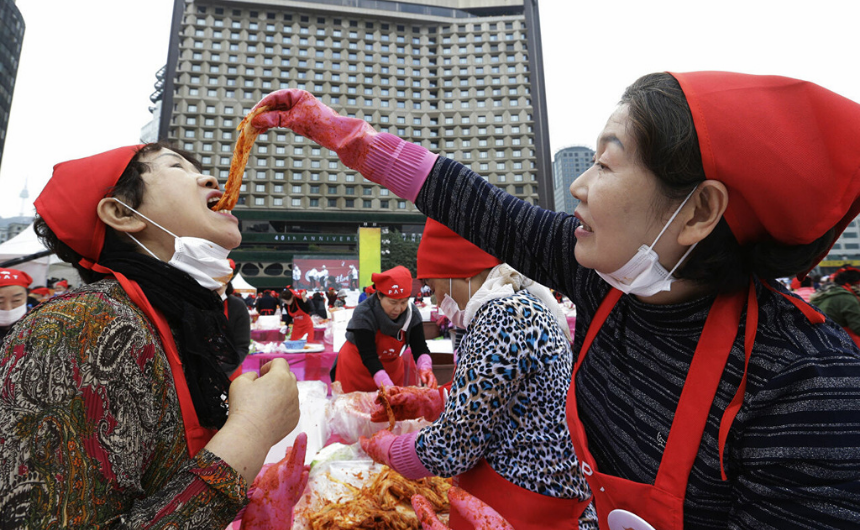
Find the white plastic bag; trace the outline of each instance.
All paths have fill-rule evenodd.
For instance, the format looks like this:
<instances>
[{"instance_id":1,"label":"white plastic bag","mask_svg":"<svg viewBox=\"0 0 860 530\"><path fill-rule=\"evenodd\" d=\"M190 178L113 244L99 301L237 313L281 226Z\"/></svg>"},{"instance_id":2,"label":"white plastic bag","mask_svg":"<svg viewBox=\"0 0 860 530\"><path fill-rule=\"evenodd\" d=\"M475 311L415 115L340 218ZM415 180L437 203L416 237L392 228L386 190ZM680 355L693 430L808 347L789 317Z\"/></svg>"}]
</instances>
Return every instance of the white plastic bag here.
<instances>
[{"instance_id":1,"label":"white plastic bag","mask_svg":"<svg viewBox=\"0 0 860 530\"><path fill-rule=\"evenodd\" d=\"M360 436L370 437L377 432L388 428L388 422L375 423L371 421L371 412L375 407L377 392L361 392L343 393L339 382L333 382L332 387L332 396L326 408L326 420L330 433L338 435L345 443L352 444L358 441ZM393 434L404 434L418 430L432 423L422 419L397 421L393 430Z\"/></svg>"}]
</instances>

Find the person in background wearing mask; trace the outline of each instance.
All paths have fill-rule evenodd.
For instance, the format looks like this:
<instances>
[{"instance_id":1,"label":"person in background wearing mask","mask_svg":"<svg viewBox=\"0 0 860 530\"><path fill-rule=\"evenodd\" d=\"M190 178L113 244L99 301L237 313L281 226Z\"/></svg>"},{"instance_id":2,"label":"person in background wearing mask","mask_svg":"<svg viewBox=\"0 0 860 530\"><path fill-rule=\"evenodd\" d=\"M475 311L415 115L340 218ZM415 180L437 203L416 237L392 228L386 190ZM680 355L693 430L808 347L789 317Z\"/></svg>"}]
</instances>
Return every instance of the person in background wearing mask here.
<instances>
[{"instance_id":1,"label":"person in background wearing mask","mask_svg":"<svg viewBox=\"0 0 860 530\"><path fill-rule=\"evenodd\" d=\"M536 281L565 294L576 305L575 364L565 412L574 445L592 491L601 528L713 529L814 528L860 528L860 352L839 326L789 292L775 279L788 276L805 277L827 254L838 237L860 212L860 104L808 81L776 76L718 72L659 72L641 77L628 87L597 138L594 164L574 181L569 190L580 201L574 215L550 211L507 194L462 165L388 133L378 133L363 119L340 116L305 92L293 89L275 91L259 103L266 109L250 121L259 131L285 126L335 152L345 165L414 204L419 210Z\"/></svg>"},{"instance_id":2,"label":"person in background wearing mask","mask_svg":"<svg viewBox=\"0 0 860 530\"><path fill-rule=\"evenodd\" d=\"M404 266L397 266L381 273L373 273L372 279L376 293L356 308L347 326L346 341L340 350L333 369L333 380L340 381L344 392L362 391L366 392L375 391L381 386L403 386L405 375L404 358L401 354L406 347L410 347L418 370L420 382L427 387L436 388L437 383L432 371L432 362L424 335L422 318L418 309L409 301L412 283L411 273Z\"/></svg>"},{"instance_id":3,"label":"person in background wearing mask","mask_svg":"<svg viewBox=\"0 0 860 530\"><path fill-rule=\"evenodd\" d=\"M857 293L860 286L860 270L847 264L831 275L832 283L820 291L813 294L810 299L811 303L817 307L838 325L842 327L855 343L860 347L860 294Z\"/></svg>"},{"instance_id":4,"label":"person in background wearing mask","mask_svg":"<svg viewBox=\"0 0 860 530\"><path fill-rule=\"evenodd\" d=\"M594 508L587 510L591 495L579 466L564 415L564 405L573 365L566 317L547 288L535 283L432 219L427 220L417 254L418 275L442 300L439 307L457 326L466 330L458 351L457 363L447 403L440 389L386 387L386 394L398 421L423 416L434 424L399 437L384 429L369 439L361 438L361 445L371 457L412 480L429 476L456 477L457 485L493 508L518 530L571 529L597 529ZM371 419L385 422L386 411L379 404ZM453 512L450 523L453 528L464 528L466 523Z\"/></svg>"},{"instance_id":5,"label":"person in background wearing mask","mask_svg":"<svg viewBox=\"0 0 860 530\"><path fill-rule=\"evenodd\" d=\"M0 268L0 345L16 323L28 312L27 300L28 294L27 289L32 282L32 278L25 272L19 270L7 268Z\"/></svg>"},{"instance_id":6,"label":"person in background wearing mask","mask_svg":"<svg viewBox=\"0 0 860 530\"><path fill-rule=\"evenodd\" d=\"M297 383L286 362L279 358L261 368L261 375L246 372L231 383L221 366L236 363L239 356L231 344L220 298L216 293L232 275L226 255L242 241L235 216L209 209L222 195L215 177L204 175L190 154L159 144L125 147L59 164L36 202L35 229L44 245L76 268L86 285L43 303L23 318L0 352L0 458L5 473L0 483L0 528L192 527L223 530L246 504L245 517L275 516L296 500L291 498L247 500L248 487L261 469L268 451L298 425L299 411Z\"/></svg>"},{"instance_id":7,"label":"person in background wearing mask","mask_svg":"<svg viewBox=\"0 0 860 530\"><path fill-rule=\"evenodd\" d=\"M53 288L53 296L55 297L64 294L68 291L69 285L67 280L63 279L58 281L54 283Z\"/></svg>"}]
</instances>

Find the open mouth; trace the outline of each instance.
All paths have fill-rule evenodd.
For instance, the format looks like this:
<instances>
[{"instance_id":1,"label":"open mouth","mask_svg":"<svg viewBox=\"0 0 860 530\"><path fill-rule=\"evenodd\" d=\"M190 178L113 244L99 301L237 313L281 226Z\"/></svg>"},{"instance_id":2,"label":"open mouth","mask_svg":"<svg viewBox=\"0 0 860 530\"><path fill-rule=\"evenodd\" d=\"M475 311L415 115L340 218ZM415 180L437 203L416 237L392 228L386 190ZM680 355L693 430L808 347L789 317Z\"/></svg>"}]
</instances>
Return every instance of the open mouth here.
<instances>
[{"instance_id":1,"label":"open mouth","mask_svg":"<svg viewBox=\"0 0 860 530\"><path fill-rule=\"evenodd\" d=\"M584 230L588 232L592 232L592 228L580 219L580 225Z\"/></svg>"}]
</instances>

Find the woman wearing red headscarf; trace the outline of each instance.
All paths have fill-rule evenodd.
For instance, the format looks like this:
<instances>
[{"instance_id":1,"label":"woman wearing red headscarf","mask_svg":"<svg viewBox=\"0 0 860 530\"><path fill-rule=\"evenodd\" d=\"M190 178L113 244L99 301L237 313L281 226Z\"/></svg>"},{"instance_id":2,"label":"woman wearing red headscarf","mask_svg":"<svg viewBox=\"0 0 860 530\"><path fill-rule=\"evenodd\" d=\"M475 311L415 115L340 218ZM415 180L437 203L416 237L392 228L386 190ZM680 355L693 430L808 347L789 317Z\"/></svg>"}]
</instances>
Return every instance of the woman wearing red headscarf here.
<instances>
[{"instance_id":1,"label":"woman wearing red headscarf","mask_svg":"<svg viewBox=\"0 0 860 530\"><path fill-rule=\"evenodd\" d=\"M417 254L418 275L435 293L441 310L460 328L466 330L457 350L457 365L447 401L439 390L419 388L385 388L391 407L399 420L422 416L434 424L399 437L384 429L369 439L361 438L361 445L374 460L387 465L411 480L431 476L454 477L459 487L491 506L518 530L596 529L596 513L589 506L591 495L576 458L564 415L564 398L568 389L573 366L567 318L547 288L535 283L434 220L427 220ZM380 404L371 416L374 421L386 421L386 412ZM467 523L454 511L450 523L456 528Z\"/></svg>"},{"instance_id":2,"label":"woman wearing red headscarf","mask_svg":"<svg viewBox=\"0 0 860 530\"><path fill-rule=\"evenodd\" d=\"M409 301L412 287L412 275L404 266L397 266L381 273L374 273L371 278L376 292L356 307L347 326L346 341L340 350L333 371L335 380L340 382L344 392L365 391L375 391L381 386L404 386L405 364L402 354L406 347L410 347L418 370L421 384L435 388L437 383L432 371L432 363L423 330L423 320L417 307Z\"/></svg>"},{"instance_id":3,"label":"woman wearing red headscarf","mask_svg":"<svg viewBox=\"0 0 860 530\"><path fill-rule=\"evenodd\" d=\"M508 195L463 166L386 133L378 133L363 120L339 116L303 91L278 90L260 102L270 108L251 122L259 128L288 127L338 153L343 163L411 201L424 213L535 280L568 296L577 307L574 377L567 398L567 418L578 458L591 486L601 528L678 529L851 528L860 526L860 352L841 328L785 289L776 278L806 274L825 256L836 238L860 211L860 105L809 82L789 78L717 72L648 74L629 87L598 138L594 164L571 185L571 193L581 201L574 215L546 210Z\"/></svg>"},{"instance_id":4,"label":"woman wearing red headscarf","mask_svg":"<svg viewBox=\"0 0 860 530\"><path fill-rule=\"evenodd\" d=\"M11 330L13 325L27 313L27 289L32 282L32 278L25 272L16 269L0 268L0 345Z\"/></svg>"},{"instance_id":5,"label":"woman wearing red headscarf","mask_svg":"<svg viewBox=\"0 0 860 530\"><path fill-rule=\"evenodd\" d=\"M119 526L133 528L189 527L223 529L248 502L246 495L270 448L295 428L299 415L295 378L284 361L276 360L257 373L242 374L231 385L224 370L239 360L230 339L222 302L216 292L232 276L226 254L241 241L236 217L208 209L222 194L214 177L204 175L190 154L158 144L125 147L56 165L52 177L34 204L38 214L34 227L47 247L75 266L87 285L45 302L27 314L0 352L0 458L5 474L0 483L0 528L19 528ZM254 500L245 512L248 518L280 516L291 498ZM290 479L302 478L292 465Z\"/></svg>"},{"instance_id":6,"label":"woman wearing red headscarf","mask_svg":"<svg viewBox=\"0 0 860 530\"><path fill-rule=\"evenodd\" d=\"M832 277L832 284L811 296L810 301L825 314L843 328L853 341L860 346L860 296L856 290L860 281L860 269L850 266L845 266L836 271Z\"/></svg>"},{"instance_id":7,"label":"woman wearing red headscarf","mask_svg":"<svg viewBox=\"0 0 860 530\"><path fill-rule=\"evenodd\" d=\"M310 316L312 309L305 290L298 291L288 288L281 293L279 297L282 301L282 308L290 317L292 324L292 328L289 340L299 340L306 336L312 339L314 334L313 322Z\"/></svg>"}]
</instances>

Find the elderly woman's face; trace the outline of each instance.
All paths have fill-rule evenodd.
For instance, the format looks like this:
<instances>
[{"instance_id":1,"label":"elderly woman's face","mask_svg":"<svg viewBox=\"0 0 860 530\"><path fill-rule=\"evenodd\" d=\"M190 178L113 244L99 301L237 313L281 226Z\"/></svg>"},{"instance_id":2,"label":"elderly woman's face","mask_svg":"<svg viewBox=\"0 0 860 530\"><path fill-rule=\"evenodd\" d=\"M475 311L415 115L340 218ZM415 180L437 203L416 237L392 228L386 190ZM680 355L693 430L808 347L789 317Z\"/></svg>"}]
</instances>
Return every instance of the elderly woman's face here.
<instances>
[{"instance_id":1,"label":"elderly woman's face","mask_svg":"<svg viewBox=\"0 0 860 530\"><path fill-rule=\"evenodd\" d=\"M137 210L179 237L188 236L205 239L228 249L236 248L241 241L237 218L227 212L216 212L209 209L222 195L217 180L213 177L200 174L190 162L172 151L165 149L143 155L141 161L148 164L152 170L141 175L146 185L142 203ZM141 233L154 248L147 244L148 248L163 258L170 259L174 250L174 240L172 236L147 222L147 226Z\"/></svg>"},{"instance_id":2,"label":"elderly woman's face","mask_svg":"<svg viewBox=\"0 0 860 530\"><path fill-rule=\"evenodd\" d=\"M612 273L628 262L642 245L651 245L678 205L668 204L659 192L657 177L641 165L636 156L637 146L628 131L629 120L627 106L621 106L612 115L598 138L595 163L571 184L570 193L581 201L574 214L583 223L576 231L575 257L581 265L606 273ZM665 232L655 247L663 267L671 268L683 253L684 248L677 243L677 236L682 224L676 221ZM655 205L666 205L659 211L655 210Z\"/></svg>"},{"instance_id":3,"label":"elderly woman's face","mask_svg":"<svg viewBox=\"0 0 860 530\"><path fill-rule=\"evenodd\" d=\"M386 296L380 296L380 305L387 316L393 320L396 320L407 308L409 304L409 298L397 299Z\"/></svg>"},{"instance_id":4,"label":"elderly woman's face","mask_svg":"<svg viewBox=\"0 0 860 530\"><path fill-rule=\"evenodd\" d=\"M27 290L25 287L17 285L8 285L6 286L0 287L0 310L8 311L24 305L27 299Z\"/></svg>"}]
</instances>

